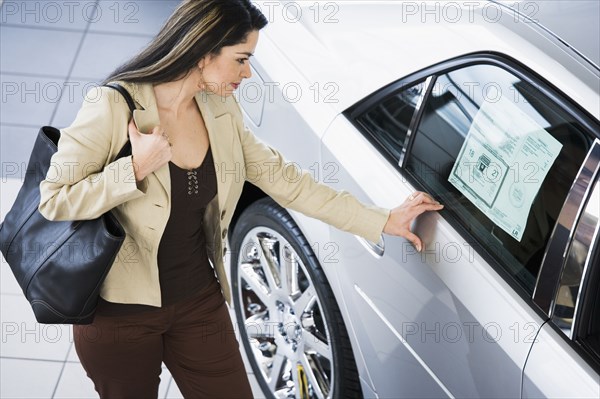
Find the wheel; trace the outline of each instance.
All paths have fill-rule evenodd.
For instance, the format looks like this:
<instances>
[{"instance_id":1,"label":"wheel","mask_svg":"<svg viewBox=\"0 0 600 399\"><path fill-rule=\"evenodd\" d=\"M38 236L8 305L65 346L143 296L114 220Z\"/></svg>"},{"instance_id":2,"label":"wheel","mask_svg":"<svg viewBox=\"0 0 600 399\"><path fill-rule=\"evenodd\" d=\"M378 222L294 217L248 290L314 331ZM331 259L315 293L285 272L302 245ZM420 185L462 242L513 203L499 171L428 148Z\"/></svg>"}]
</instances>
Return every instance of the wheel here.
<instances>
[{"instance_id":1,"label":"wheel","mask_svg":"<svg viewBox=\"0 0 600 399\"><path fill-rule=\"evenodd\" d=\"M249 206L241 215L235 226L231 239L232 256L231 260L232 292L236 318L240 327L240 336L252 369L265 395L274 398L353 398L362 396L356 365L345 326L335 299L317 259L307 241L289 214L269 198L264 198Z\"/></svg>"}]
</instances>

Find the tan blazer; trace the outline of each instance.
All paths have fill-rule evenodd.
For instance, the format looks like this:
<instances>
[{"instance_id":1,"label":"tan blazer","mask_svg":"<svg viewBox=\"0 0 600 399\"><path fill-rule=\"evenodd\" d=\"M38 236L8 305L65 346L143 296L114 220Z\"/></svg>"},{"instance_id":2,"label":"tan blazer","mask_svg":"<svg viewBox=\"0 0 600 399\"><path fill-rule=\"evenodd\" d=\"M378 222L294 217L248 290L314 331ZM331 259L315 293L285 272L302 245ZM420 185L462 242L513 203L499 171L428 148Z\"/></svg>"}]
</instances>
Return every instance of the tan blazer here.
<instances>
[{"instance_id":1,"label":"tan blazer","mask_svg":"<svg viewBox=\"0 0 600 399\"><path fill-rule=\"evenodd\" d=\"M50 171L40 186L41 193L40 212L49 220L82 220L95 218L112 209L127 233L125 241L101 289L101 296L110 302L131 303L161 306L157 253L161 237L169 217L171 203L169 166L165 165L136 185L131 156L112 161L127 140L127 129L130 113L124 99L113 89L102 87L90 90L73 124L62 130L57 153L53 156ZM231 295L223 260L227 230L245 181L255 184L282 206L293 209L337 227L374 241L378 240L389 215L389 210L362 204L347 192L338 192L324 185L316 183L309 173L304 172L301 178L292 182L284 177L285 161L278 152L259 141L244 125L240 108L233 97L224 98L201 93L195 98L206 124L216 169L218 194L207 207L204 223L210 261L215 268L225 299L231 304ZM134 111L134 118L140 131L146 133L160 123L153 88L151 84L130 84L119 82L129 90L140 109Z\"/></svg>"}]
</instances>

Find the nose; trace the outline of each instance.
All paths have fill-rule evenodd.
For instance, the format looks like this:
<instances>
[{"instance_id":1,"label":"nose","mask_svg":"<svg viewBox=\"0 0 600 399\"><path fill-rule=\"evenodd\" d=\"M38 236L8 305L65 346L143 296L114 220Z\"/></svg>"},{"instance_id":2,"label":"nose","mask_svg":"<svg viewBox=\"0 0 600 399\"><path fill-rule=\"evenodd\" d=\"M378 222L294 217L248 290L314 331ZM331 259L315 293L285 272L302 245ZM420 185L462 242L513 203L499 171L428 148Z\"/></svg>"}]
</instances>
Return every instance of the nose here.
<instances>
[{"instance_id":1,"label":"nose","mask_svg":"<svg viewBox=\"0 0 600 399\"><path fill-rule=\"evenodd\" d=\"M241 73L241 77L245 79L247 79L251 77L252 75L250 64L251 63L248 62L244 63Z\"/></svg>"}]
</instances>

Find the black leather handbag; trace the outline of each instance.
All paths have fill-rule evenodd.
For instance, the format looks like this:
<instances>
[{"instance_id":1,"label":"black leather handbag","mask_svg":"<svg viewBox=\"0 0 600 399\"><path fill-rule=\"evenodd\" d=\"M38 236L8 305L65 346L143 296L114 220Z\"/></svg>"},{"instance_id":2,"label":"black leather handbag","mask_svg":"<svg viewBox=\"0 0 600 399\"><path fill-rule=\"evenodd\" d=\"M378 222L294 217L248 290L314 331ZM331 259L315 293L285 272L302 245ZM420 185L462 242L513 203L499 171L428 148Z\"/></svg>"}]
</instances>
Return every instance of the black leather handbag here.
<instances>
[{"instance_id":1,"label":"black leather handbag","mask_svg":"<svg viewBox=\"0 0 600 399\"><path fill-rule=\"evenodd\" d=\"M100 287L109 271L125 238L125 231L110 211L95 220L73 221L50 221L44 218L38 210L40 199L39 183L46 178L52 155L57 151L60 132L57 128L41 127L30 157L24 181L13 206L0 226L1 251L31 305L37 321L41 323L76 324L88 324L92 322L99 295ZM123 95L131 111L135 110L135 104L126 89L116 84L106 84ZM116 159L132 154L129 140L118 154Z\"/></svg>"}]
</instances>

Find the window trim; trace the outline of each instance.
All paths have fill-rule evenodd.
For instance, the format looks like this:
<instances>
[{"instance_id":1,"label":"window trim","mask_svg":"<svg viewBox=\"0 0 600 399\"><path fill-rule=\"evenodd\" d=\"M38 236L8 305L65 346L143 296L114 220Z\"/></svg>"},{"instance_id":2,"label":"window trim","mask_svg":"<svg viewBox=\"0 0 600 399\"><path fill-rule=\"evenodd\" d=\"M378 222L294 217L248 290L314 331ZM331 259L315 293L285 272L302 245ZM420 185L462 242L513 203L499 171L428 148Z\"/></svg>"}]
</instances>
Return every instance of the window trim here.
<instances>
[{"instance_id":1,"label":"window trim","mask_svg":"<svg viewBox=\"0 0 600 399\"><path fill-rule=\"evenodd\" d=\"M566 260L572 243L575 238L578 224L600 171L600 140L596 139L593 143L581 167L562 208L549 240L547 247L537 279L533 296L534 303L545 313L552 317L556 298L560 284L560 280L566 265Z\"/></svg>"},{"instance_id":2,"label":"window trim","mask_svg":"<svg viewBox=\"0 0 600 399\"><path fill-rule=\"evenodd\" d=\"M418 126L417 121L419 121L423 112L423 105L430 95L437 79L435 75L431 75L426 78L424 83L424 87L423 94L417 102L414 113L408 128L398 164L402 169L406 166L405 164L408 152L408 148L410 147L411 139L413 132L416 126Z\"/></svg>"},{"instance_id":3,"label":"window trim","mask_svg":"<svg viewBox=\"0 0 600 399\"><path fill-rule=\"evenodd\" d=\"M590 284L592 283L593 274L599 272L593 269L600 267L597 263L595 266L592 262L597 258L600 250L600 221L599 219L594 227L594 235L584 242L588 247L588 252L583 269L581 283L577 295L573 322L573 326L571 330L571 339L575 340L581 335L584 330L583 325L579 319L586 313L586 298L586 293ZM586 202L586 207L588 206L595 190L600 190L600 166L599 164L595 179L590 185L591 189ZM597 143L600 147L600 142ZM575 239L579 239L577 236Z\"/></svg>"},{"instance_id":4,"label":"window trim","mask_svg":"<svg viewBox=\"0 0 600 399\"><path fill-rule=\"evenodd\" d=\"M589 347L587 342L580 337L588 333L588 326L581 322L580 317L584 315L590 316L591 308L595 303L587 302L591 299L586 297L590 288L589 284L593 282L598 282L600 273L600 263L591 263L595 260L600 260L600 229L600 221L596 228L593 244L590 250L588 262L586 269L584 269L580 294L583 293L583 303L579 302L579 296L577 301L578 307L576 310L574 322L572 330L572 335L570 343L580 351L585 354L584 358L588 359L590 364L600 373L600 354ZM597 183L600 183L600 177Z\"/></svg>"},{"instance_id":5,"label":"window trim","mask_svg":"<svg viewBox=\"0 0 600 399\"><path fill-rule=\"evenodd\" d=\"M379 91L373 98L369 97L364 99L357 111L350 111L352 107L343 113L351 123L378 151L383 156L391 163L398 166L399 162L386 147L376 135L371 133L365 126L358 121L358 117L367 111L373 106L385 99L400 92L408 89L422 83L424 87L422 94L417 103L407 131L407 137L405 137L400 157L402 159L406 157L406 153L405 149L409 146L410 140L408 140L409 132L412 133L416 121L415 117L418 113L417 107L421 108L422 105L432 89L433 85L427 86L430 81L431 76L420 76L415 76L408 84L403 80L397 82L383 89L380 96ZM347 112L352 112L353 117L349 118Z\"/></svg>"},{"instance_id":6,"label":"window trim","mask_svg":"<svg viewBox=\"0 0 600 399\"><path fill-rule=\"evenodd\" d=\"M545 95L558 104L568 113L582 123L583 127L593 134L596 138L600 138L600 127L596 118L571 99L562 91L531 69L518 61L504 54L493 52L478 52L457 57L423 69L389 84L351 106L342 113L365 137L371 141L371 134L365 131L363 127L356 122L356 118L377 103L397 92L415 85L432 76L437 78L437 75L444 74L453 70L470 66L485 64L498 66L513 74L520 79L535 86ZM420 118L410 127L413 131L420 122ZM430 91L425 97L423 101L427 101Z\"/></svg>"},{"instance_id":7,"label":"window trim","mask_svg":"<svg viewBox=\"0 0 600 399\"><path fill-rule=\"evenodd\" d=\"M600 139L600 121L576 103L557 87L523 64L504 54L493 52L478 52L457 57L423 69L388 85L353 105L342 113L367 140L386 158L394 165L413 187L423 189L423 184L404 168L411 153L415 135L408 136L406 148L401 151L406 154L400 163L390 158L389 153L356 119L360 115L379 102L400 91L431 78L433 83L427 89L419 108L415 113L408 130L413 133L421 122L423 104L428 101L438 76L458 69L476 65L491 65L496 66L512 74L516 77L534 86L545 96L581 124L583 129L588 132L591 141ZM484 259L522 299L532 304L532 308L545 320L551 319L549 313L533 301L533 295L520 285L483 245L475 242L473 247ZM445 220L464 237L472 236L455 217L444 217L447 210L440 211ZM543 266L553 240L552 232L544 252ZM533 293L535 294L539 281L540 269ZM564 206L558 215L559 221L564 211ZM559 276L555 282L556 286L560 283Z\"/></svg>"}]
</instances>

